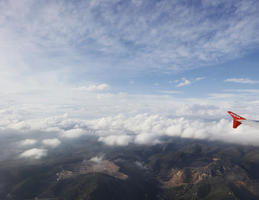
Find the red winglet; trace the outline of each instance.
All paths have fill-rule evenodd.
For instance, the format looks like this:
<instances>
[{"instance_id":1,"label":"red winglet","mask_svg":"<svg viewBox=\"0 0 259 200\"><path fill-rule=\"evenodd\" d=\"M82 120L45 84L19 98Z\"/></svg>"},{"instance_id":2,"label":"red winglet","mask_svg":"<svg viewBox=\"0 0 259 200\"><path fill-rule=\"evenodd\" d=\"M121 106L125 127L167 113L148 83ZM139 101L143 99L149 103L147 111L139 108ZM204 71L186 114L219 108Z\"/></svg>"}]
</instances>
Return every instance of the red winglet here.
<instances>
[{"instance_id":1,"label":"red winglet","mask_svg":"<svg viewBox=\"0 0 259 200\"><path fill-rule=\"evenodd\" d=\"M246 119L230 111L227 112L233 117L233 128L237 128L241 123L240 121L245 120L246 120Z\"/></svg>"}]
</instances>

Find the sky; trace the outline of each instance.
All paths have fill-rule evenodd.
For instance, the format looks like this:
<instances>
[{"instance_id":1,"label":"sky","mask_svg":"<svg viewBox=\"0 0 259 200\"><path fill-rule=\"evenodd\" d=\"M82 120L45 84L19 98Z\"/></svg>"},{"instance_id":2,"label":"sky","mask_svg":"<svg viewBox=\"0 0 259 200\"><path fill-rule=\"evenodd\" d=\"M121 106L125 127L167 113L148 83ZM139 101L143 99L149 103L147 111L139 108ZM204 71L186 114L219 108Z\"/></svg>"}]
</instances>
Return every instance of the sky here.
<instances>
[{"instance_id":1,"label":"sky","mask_svg":"<svg viewBox=\"0 0 259 200\"><path fill-rule=\"evenodd\" d=\"M231 110L252 119L259 119L259 11L259 2L255 0L162 0L158 1L142 0L70 0L0 0L0 128L2 135L12 132L25 135L22 141L14 141L20 144L22 157L33 157L37 159L47 155L48 148L53 148L62 144L62 139L79 137L89 134L94 134L99 137L99 141L109 145L127 145L131 143L150 144L159 143L161 135L211 139L248 144L256 144L258 130L248 127L231 130L231 120L226 111ZM48 138L41 138L37 132L48 132ZM33 136L26 136L26 132L36 132Z\"/></svg>"}]
</instances>

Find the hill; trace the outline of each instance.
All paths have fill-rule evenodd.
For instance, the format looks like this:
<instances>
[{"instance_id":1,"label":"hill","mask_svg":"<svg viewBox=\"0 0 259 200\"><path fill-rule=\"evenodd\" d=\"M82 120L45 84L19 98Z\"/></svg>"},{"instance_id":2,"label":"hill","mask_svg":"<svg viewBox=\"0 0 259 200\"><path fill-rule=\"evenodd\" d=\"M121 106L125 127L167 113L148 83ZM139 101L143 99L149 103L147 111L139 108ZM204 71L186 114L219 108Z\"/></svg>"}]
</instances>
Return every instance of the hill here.
<instances>
[{"instance_id":1,"label":"hill","mask_svg":"<svg viewBox=\"0 0 259 200\"><path fill-rule=\"evenodd\" d=\"M251 146L243 146L232 144L226 144L218 142L209 142L198 140L193 140L174 138L172 141L162 144L152 146L130 145L126 147L108 147L93 140L82 140L76 143L67 144L63 149L54 151L47 157L41 160L12 160L0 162L0 199L14 200L27 199L74 199L97 200L101 199L128 200L132 199L136 200L153 199L167 200L176 199L259 199L259 148Z\"/></svg>"}]
</instances>

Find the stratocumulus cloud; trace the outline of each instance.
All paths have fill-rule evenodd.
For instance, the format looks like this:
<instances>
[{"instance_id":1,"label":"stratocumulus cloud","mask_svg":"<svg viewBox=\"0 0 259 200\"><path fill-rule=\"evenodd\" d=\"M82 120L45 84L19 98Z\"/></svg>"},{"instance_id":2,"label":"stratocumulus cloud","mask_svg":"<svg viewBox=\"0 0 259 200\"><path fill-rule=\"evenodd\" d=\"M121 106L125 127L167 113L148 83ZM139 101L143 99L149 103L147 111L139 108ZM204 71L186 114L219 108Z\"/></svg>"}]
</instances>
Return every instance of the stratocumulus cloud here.
<instances>
[{"instance_id":1,"label":"stratocumulus cloud","mask_svg":"<svg viewBox=\"0 0 259 200\"><path fill-rule=\"evenodd\" d=\"M20 140L19 145L24 146L29 146L33 145L37 143L37 140L33 139L25 139L21 141Z\"/></svg>"},{"instance_id":2,"label":"stratocumulus cloud","mask_svg":"<svg viewBox=\"0 0 259 200\"><path fill-rule=\"evenodd\" d=\"M164 136L176 136L190 138L221 140L231 142L256 144L256 139L258 134L254 134L256 130L249 127L240 127L236 130L231 129L231 120L226 112L230 107L235 111L241 114L246 113L248 118L255 119L259 118L255 108L258 108L258 102L249 100L249 93L253 98L257 91L252 90L246 91L237 91L240 92L246 92L247 101L239 97L240 101L232 101L233 96L225 96L221 98L220 94L215 95L212 100L192 99L191 102L178 100L173 97L168 96L140 95L141 96L122 94L102 94L101 99L99 94L91 97L92 101L87 101L87 107L80 105L74 104L74 107L54 107L53 112L50 106L49 115L52 117L27 119L22 119L25 110L31 115L35 114L35 110L43 111L40 104L39 107L24 106L19 109L11 107L1 111L5 112L0 121L1 131L10 130L15 130L22 133L22 136L31 140L24 140L25 144L43 145L47 148L51 148L57 145L64 139L74 139L89 135L93 135L97 136L99 141L109 145L117 145L124 146L131 143L144 144L155 144L161 142L160 138ZM34 143L38 136L36 133L42 133L42 142ZM90 112L89 119L84 119L85 111ZM70 113L72 116L65 114L54 116L56 112ZM233 105L230 105L225 101L229 98ZM24 125L18 127L16 123ZM78 117L73 117L77 114L81 115ZM99 115L94 115L97 110ZM246 130L246 134L241 134ZM12 114L15 110L16 115ZM22 128L25 126L27 129ZM104 117L99 116L104 115Z\"/></svg>"},{"instance_id":3,"label":"stratocumulus cloud","mask_svg":"<svg viewBox=\"0 0 259 200\"><path fill-rule=\"evenodd\" d=\"M106 120L112 123L111 131L113 135L109 135L109 127L105 126L105 130L106 134L100 131L101 137L100 135L99 141L101 141L108 145L126 145L131 142L139 144L156 144L162 142L161 137L164 136L171 137L173 136L185 138L193 138L198 139L217 140L245 144L258 144L255 138L258 139L259 137L257 129L247 126L243 126L236 130L232 130L232 121L224 119L216 120L209 120L203 119L203 120L179 118L170 118L164 117L157 115L139 115L137 116L128 118L126 117L115 117L111 120L110 118ZM121 128L117 135L114 135L114 131L115 127ZM103 122L106 119L98 119ZM99 131L96 131L97 136ZM98 128L101 129L102 125Z\"/></svg>"},{"instance_id":4,"label":"stratocumulus cloud","mask_svg":"<svg viewBox=\"0 0 259 200\"><path fill-rule=\"evenodd\" d=\"M27 150L20 154L20 157L23 158L28 158L39 159L47 155L47 150L45 149L34 148L32 149Z\"/></svg>"},{"instance_id":5,"label":"stratocumulus cloud","mask_svg":"<svg viewBox=\"0 0 259 200\"><path fill-rule=\"evenodd\" d=\"M82 116L78 118L65 114L44 118L22 119L21 117L26 107L23 107L21 114L14 115L10 111L5 113L0 121L0 137L5 139L8 133L8 139L5 143L5 152L12 148L12 155L19 153L19 158L26 158L39 159L47 156L48 150L53 152L53 148L62 145L62 140L76 140L86 136L92 136L96 137L98 141L109 146L126 146L131 144L148 145L163 143L165 138L176 137L210 140L218 140L233 143L258 145L259 138L258 129L249 126L243 125L234 130L232 127L232 120L225 111L228 110L229 105L224 103L227 97L225 97L223 103L219 97L215 97L216 101L210 99L211 103L198 100L188 104L176 101L173 97L161 97L148 96L148 98L144 95L140 98L133 101L132 96L124 96L126 98L114 105L115 100L124 97L120 95L115 95L111 101L110 105L103 114L107 115L103 117L93 117L86 119ZM241 115L247 118L254 119L258 119L259 117L253 108L257 106L259 102L249 102L238 103L231 106L233 108L239 109ZM125 101L129 104L135 105L136 112L131 113L130 110L120 114L114 111L120 107L124 108ZM15 123L21 123L31 128L26 130L21 126L16 126ZM158 102L163 102L163 107L159 106ZM33 148L25 150L28 146L33 146ZM32 112L27 107L27 113ZM135 106L127 108L131 110ZM108 105L104 95L106 105ZM143 99L143 104L139 102ZM68 111L66 107L63 111ZM79 109L75 109L76 114ZM22 139L17 141L17 137ZM245 108L241 111L240 107ZM13 146L18 143L20 145ZM98 106L93 108L98 109ZM107 94L111 98L109 94Z\"/></svg>"},{"instance_id":6,"label":"stratocumulus cloud","mask_svg":"<svg viewBox=\"0 0 259 200\"><path fill-rule=\"evenodd\" d=\"M78 128L74 129L67 130L62 133L62 137L69 138L77 138L83 135L86 131L82 129Z\"/></svg>"},{"instance_id":7,"label":"stratocumulus cloud","mask_svg":"<svg viewBox=\"0 0 259 200\"><path fill-rule=\"evenodd\" d=\"M88 120L63 118L55 125L57 130L61 130L57 132L57 136L62 138L71 139L82 137L82 136L93 135L97 136L99 141L111 146L125 146L131 143L142 144L156 144L164 141L160 139L165 136L168 137L176 137L189 138L213 140L220 140L228 142L247 144L257 144L257 139L259 136L257 133L257 129L243 125L236 130L232 129L232 124L231 119L221 118L216 119L196 118L191 116L179 117L171 117L155 114L140 114L133 116L128 116L120 114L122 115L118 115ZM53 148L61 144L60 139L56 138L51 139L47 138L41 141L47 147ZM24 153L22 157L29 156L36 158L38 158L36 149L32 149L32 156L30 152ZM68 131L66 127L70 127ZM33 153L36 151L35 157Z\"/></svg>"},{"instance_id":8,"label":"stratocumulus cloud","mask_svg":"<svg viewBox=\"0 0 259 200\"><path fill-rule=\"evenodd\" d=\"M46 146L48 146L54 148L60 145L61 143L59 139L55 138L51 139L45 139L41 142Z\"/></svg>"},{"instance_id":9,"label":"stratocumulus cloud","mask_svg":"<svg viewBox=\"0 0 259 200\"><path fill-rule=\"evenodd\" d=\"M97 140L111 146L125 146L129 144L132 140L132 137L127 135L123 135L125 134L121 135L111 135L98 137L100 138Z\"/></svg>"}]
</instances>

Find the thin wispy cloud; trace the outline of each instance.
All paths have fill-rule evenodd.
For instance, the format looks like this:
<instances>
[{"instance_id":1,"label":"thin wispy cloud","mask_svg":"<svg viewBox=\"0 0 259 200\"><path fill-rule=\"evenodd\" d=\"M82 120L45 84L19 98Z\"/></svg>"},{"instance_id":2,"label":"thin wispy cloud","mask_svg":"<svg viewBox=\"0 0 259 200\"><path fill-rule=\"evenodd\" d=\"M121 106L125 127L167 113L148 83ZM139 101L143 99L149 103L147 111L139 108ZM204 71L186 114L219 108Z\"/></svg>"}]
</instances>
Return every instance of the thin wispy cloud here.
<instances>
[{"instance_id":1,"label":"thin wispy cloud","mask_svg":"<svg viewBox=\"0 0 259 200\"><path fill-rule=\"evenodd\" d=\"M237 83L244 84L258 84L259 82L258 80L253 80L246 78L230 78L223 81L228 82Z\"/></svg>"},{"instance_id":2,"label":"thin wispy cloud","mask_svg":"<svg viewBox=\"0 0 259 200\"><path fill-rule=\"evenodd\" d=\"M208 95L212 98L219 99L225 99L237 97L238 95L231 93L212 93Z\"/></svg>"},{"instance_id":3,"label":"thin wispy cloud","mask_svg":"<svg viewBox=\"0 0 259 200\"><path fill-rule=\"evenodd\" d=\"M196 76L195 81L199 81L205 79L205 77L197 77Z\"/></svg>"},{"instance_id":4,"label":"thin wispy cloud","mask_svg":"<svg viewBox=\"0 0 259 200\"><path fill-rule=\"evenodd\" d=\"M181 91L173 90L163 90L158 92L160 92L160 93L172 95L181 94L182 92Z\"/></svg>"},{"instance_id":5,"label":"thin wispy cloud","mask_svg":"<svg viewBox=\"0 0 259 200\"><path fill-rule=\"evenodd\" d=\"M241 1L218 1L212 2L205 0L189 3L181 1L160 1L152 2L147 0L139 1L133 1L127 0L122 2L105 0L69 2L63 0L51 1L38 1L22 0L18 2L14 0L9 0L0 2L0 77L0 85L4 86L0 91L2 101L8 102L12 101L46 103L47 100L57 104L65 99L64 94L70 92L70 88L77 88L82 91L98 92L107 91L111 88L122 87L124 93L127 89L124 84L137 77L146 81L149 73L154 73L160 76L167 73L177 73L192 69L216 64L245 55L259 45L258 28L259 23L257 19L259 15L256 9L259 5L258 1L251 0ZM189 77L178 83L178 87L187 86L194 82L195 77ZM130 86L141 90L141 83L136 81ZM53 100L54 95L60 96L60 98ZM168 90L168 88L159 88L159 90ZM196 81L203 78L198 76ZM114 87L113 80L117 81ZM89 85L84 83L94 83Z\"/></svg>"},{"instance_id":6,"label":"thin wispy cloud","mask_svg":"<svg viewBox=\"0 0 259 200\"><path fill-rule=\"evenodd\" d=\"M206 78L204 77L196 77L195 79L191 80L185 79L187 78L182 78L181 80L177 80L174 82L179 83L175 86L177 87L181 87L193 84L194 83L202 80Z\"/></svg>"},{"instance_id":7,"label":"thin wispy cloud","mask_svg":"<svg viewBox=\"0 0 259 200\"><path fill-rule=\"evenodd\" d=\"M258 2L253 0L239 1L233 1L212 3L206 0L190 3L175 1L161 1L151 2L146 0L140 1L122 1L124 2L102 0L94 1L80 1L76 3L64 1L40 1L36 2L25 0L19 1L9 0L1 3L0 10L2 47L1 52L1 66L11 70L17 68L17 75L25 70L36 71L43 71L55 69L69 75L79 76L81 72L91 71L96 72L106 71L104 73L115 72L119 69L126 69L135 71L154 69L180 71L220 62L245 54L247 49L259 44L257 12ZM70 66L74 66L71 74Z\"/></svg>"},{"instance_id":8,"label":"thin wispy cloud","mask_svg":"<svg viewBox=\"0 0 259 200\"><path fill-rule=\"evenodd\" d=\"M229 92L235 92L236 94L236 92L240 93L244 93L257 94L259 93L259 89L229 89L224 91Z\"/></svg>"}]
</instances>

